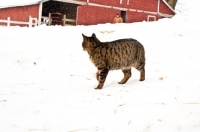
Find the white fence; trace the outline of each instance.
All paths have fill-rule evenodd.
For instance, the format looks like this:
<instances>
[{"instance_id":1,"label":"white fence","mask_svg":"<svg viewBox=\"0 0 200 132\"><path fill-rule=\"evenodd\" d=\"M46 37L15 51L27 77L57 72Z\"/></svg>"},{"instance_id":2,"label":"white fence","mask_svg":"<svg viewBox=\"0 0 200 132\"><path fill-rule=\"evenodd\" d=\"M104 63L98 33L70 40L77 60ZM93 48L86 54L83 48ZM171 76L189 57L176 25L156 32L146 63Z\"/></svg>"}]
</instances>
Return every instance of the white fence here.
<instances>
[{"instance_id":1,"label":"white fence","mask_svg":"<svg viewBox=\"0 0 200 132\"><path fill-rule=\"evenodd\" d=\"M40 17L42 18L41 23L41 24L45 24L48 25L49 21L49 17L44 16Z\"/></svg>"},{"instance_id":2,"label":"white fence","mask_svg":"<svg viewBox=\"0 0 200 132\"><path fill-rule=\"evenodd\" d=\"M63 26L66 26L71 25L72 26L76 25L76 20L74 19L70 19L66 18L66 15L63 15L63 20L62 18L63 24ZM50 12L48 18L47 16L43 16L41 17L42 19L41 24L45 24L50 26L51 24L51 20L52 22L50 14ZM71 22L68 24L66 24L66 22ZM70 23L74 23L75 24L70 24Z\"/></svg>"},{"instance_id":3,"label":"white fence","mask_svg":"<svg viewBox=\"0 0 200 132\"><path fill-rule=\"evenodd\" d=\"M24 25L28 25L28 27L37 26L38 22L37 18L32 18L30 15L29 18L29 22L16 21L12 21L9 16L7 20L1 20L0 18L0 23L7 23L8 28L11 24L21 25L20 24Z\"/></svg>"}]
</instances>

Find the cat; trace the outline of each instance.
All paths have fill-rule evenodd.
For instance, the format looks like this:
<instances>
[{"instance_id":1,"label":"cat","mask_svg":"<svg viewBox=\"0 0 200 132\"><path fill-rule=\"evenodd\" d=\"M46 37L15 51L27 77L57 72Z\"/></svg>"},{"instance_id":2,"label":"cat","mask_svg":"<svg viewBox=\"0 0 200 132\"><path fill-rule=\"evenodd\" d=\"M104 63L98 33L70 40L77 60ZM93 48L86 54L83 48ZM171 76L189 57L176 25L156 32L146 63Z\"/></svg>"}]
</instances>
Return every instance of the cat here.
<instances>
[{"instance_id":1,"label":"cat","mask_svg":"<svg viewBox=\"0 0 200 132\"><path fill-rule=\"evenodd\" d=\"M87 51L90 57L91 62L94 64L98 71L96 73L96 79L98 80L98 84L96 88L94 89L102 89L103 86L109 71L112 70L116 70L121 69L124 75L123 79L119 82L117 83L121 84L125 84L131 76L131 67L133 67L137 69L140 73L140 77L139 81L144 81L145 79L145 52L144 48L142 44L136 40L131 38L123 39L119 39L114 41L108 42L102 42L98 39L94 33L93 33L91 37L86 36L82 33L83 39L82 46L84 51Z\"/></svg>"}]
</instances>

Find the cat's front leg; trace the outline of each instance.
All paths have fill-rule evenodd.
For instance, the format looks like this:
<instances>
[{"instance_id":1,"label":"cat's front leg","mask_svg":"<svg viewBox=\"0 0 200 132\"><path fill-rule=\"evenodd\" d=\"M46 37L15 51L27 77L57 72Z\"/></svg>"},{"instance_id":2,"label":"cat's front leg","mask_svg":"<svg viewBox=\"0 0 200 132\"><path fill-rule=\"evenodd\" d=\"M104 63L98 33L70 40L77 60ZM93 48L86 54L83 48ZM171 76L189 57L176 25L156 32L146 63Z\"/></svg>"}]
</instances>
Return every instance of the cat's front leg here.
<instances>
[{"instance_id":1,"label":"cat's front leg","mask_svg":"<svg viewBox=\"0 0 200 132\"><path fill-rule=\"evenodd\" d=\"M94 89L102 89L103 86L109 71L109 69L107 68L102 68L100 71L99 69L97 74L96 72L97 81L98 79L98 84L96 88Z\"/></svg>"}]
</instances>

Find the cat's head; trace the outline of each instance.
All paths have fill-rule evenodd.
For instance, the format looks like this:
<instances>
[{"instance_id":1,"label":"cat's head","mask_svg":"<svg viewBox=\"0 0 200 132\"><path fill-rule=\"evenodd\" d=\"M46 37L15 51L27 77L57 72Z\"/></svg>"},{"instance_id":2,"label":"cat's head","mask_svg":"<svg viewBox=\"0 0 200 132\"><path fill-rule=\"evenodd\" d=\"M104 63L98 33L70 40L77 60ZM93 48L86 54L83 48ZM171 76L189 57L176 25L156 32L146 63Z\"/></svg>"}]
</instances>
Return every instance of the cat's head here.
<instances>
[{"instance_id":1,"label":"cat's head","mask_svg":"<svg viewBox=\"0 0 200 132\"><path fill-rule=\"evenodd\" d=\"M96 48L100 43L100 42L94 33L93 33L91 37L86 36L83 34L82 33L83 39L82 45L84 51L85 50L92 48Z\"/></svg>"}]
</instances>

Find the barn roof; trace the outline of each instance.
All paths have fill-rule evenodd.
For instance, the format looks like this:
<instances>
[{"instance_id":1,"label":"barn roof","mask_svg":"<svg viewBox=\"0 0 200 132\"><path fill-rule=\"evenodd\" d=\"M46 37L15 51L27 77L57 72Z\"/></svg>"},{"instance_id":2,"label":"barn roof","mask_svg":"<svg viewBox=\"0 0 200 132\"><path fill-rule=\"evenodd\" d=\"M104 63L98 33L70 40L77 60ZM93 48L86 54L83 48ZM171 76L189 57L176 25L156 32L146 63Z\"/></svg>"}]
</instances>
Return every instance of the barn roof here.
<instances>
[{"instance_id":1,"label":"barn roof","mask_svg":"<svg viewBox=\"0 0 200 132\"><path fill-rule=\"evenodd\" d=\"M42 0L1 0L0 3L0 8L5 8L9 7L22 6L36 4L40 2Z\"/></svg>"}]
</instances>

